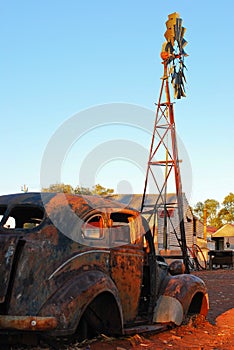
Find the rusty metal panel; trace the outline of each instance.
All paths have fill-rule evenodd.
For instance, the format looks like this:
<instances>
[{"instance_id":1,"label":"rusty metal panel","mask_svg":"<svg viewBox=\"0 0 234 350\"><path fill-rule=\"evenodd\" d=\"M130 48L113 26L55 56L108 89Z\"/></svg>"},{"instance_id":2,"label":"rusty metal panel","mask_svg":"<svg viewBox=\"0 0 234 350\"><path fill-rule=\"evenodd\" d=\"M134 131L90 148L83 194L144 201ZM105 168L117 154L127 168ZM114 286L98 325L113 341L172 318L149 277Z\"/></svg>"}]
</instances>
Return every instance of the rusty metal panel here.
<instances>
[{"instance_id":1,"label":"rusty metal panel","mask_svg":"<svg viewBox=\"0 0 234 350\"><path fill-rule=\"evenodd\" d=\"M142 284L143 276L143 267L144 255L143 250L141 250L135 246L134 249L124 246L126 247L120 247L111 251L111 277L115 282L119 291L123 312L124 318L124 322L126 323L135 319L137 315Z\"/></svg>"},{"instance_id":2,"label":"rusty metal panel","mask_svg":"<svg viewBox=\"0 0 234 350\"><path fill-rule=\"evenodd\" d=\"M17 243L19 239L19 237L15 237L4 235L0 235L0 303L4 303L9 283L10 281L10 277L16 249Z\"/></svg>"},{"instance_id":3,"label":"rusty metal panel","mask_svg":"<svg viewBox=\"0 0 234 350\"><path fill-rule=\"evenodd\" d=\"M48 317L28 316L0 316L0 328L6 329L23 330L39 331L44 330L51 330L56 328L57 324L57 319L53 317Z\"/></svg>"},{"instance_id":4,"label":"rusty metal panel","mask_svg":"<svg viewBox=\"0 0 234 350\"><path fill-rule=\"evenodd\" d=\"M66 334L67 331L72 332L76 330L79 320L82 314L98 295L108 292L108 294L112 294L118 307L122 319L121 307L118 290L112 280L105 274L100 271L99 270L82 271L80 274L63 284L46 304L45 304L40 312L40 315L45 316L53 314L58 320L58 334ZM103 300L101 304L95 306L101 310L105 310L108 305L104 305ZM92 311L98 316L100 316L97 310L94 311L92 306ZM107 321L111 323L111 319ZM112 311L112 318L113 316L113 309Z\"/></svg>"},{"instance_id":5,"label":"rusty metal panel","mask_svg":"<svg viewBox=\"0 0 234 350\"><path fill-rule=\"evenodd\" d=\"M177 325L179 325L182 323L184 315L183 312L183 308L180 302L175 298L168 296L161 295L157 303L156 307L154 311L153 322L160 323L169 323L171 322Z\"/></svg>"}]
</instances>

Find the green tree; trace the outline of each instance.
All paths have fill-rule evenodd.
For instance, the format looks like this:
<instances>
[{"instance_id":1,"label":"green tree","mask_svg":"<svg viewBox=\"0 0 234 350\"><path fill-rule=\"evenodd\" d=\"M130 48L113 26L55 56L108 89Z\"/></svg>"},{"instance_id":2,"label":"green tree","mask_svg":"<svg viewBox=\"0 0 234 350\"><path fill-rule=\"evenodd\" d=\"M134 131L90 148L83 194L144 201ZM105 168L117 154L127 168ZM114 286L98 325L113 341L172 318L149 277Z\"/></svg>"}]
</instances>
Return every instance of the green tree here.
<instances>
[{"instance_id":1,"label":"green tree","mask_svg":"<svg viewBox=\"0 0 234 350\"><path fill-rule=\"evenodd\" d=\"M220 220L218 216L218 210L220 206L219 202L213 199L206 199L204 203L200 202L197 203L194 208L194 212L198 217L200 220L204 220L204 211L206 208L207 221L208 225L219 227L220 225Z\"/></svg>"},{"instance_id":2,"label":"green tree","mask_svg":"<svg viewBox=\"0 0 234 350\"><path fill-rule=\"evenodd\" d=\"M109 195L114 193L114 189L106 188L104 187L99 184L97 184L90 189L91 188L86 187L78 186L74 189L71 185L62 183L58 183L56 184L52 184L47 188L42 188L42 192L53 192L72 193L80 195L98 195L102 196Z\"/></svg>"},{"instance_id":3,"label":"green tree","mask_svg":"<svg viewBox=\"0 0 234 350\"><path fill-rule=\"evenodd\" d=\"M77 186L74 191L75 194L82 195L91 195L92 193L92 191L87 187Z\"/></svg>"},{"instance_id":4,"label":"green tree","mask_svg":"<svg viewBox=\"0 0 234 350\"><path fill-rule=\"evenodd\" d=\"M203 220L204 210L204 203L200 202L198 202L195 206L193 210L196 215L197 215L200 220Z\"/></svg>"},{"instance_id":5,"label":"green tree","mask_svg":"<svg viewBox=\"0 0 234 350\"><path fill-rule=\"evenodd\" d=\"M223 207L220 211L219 210L218 216L222 223L222 224L231 223L229 224L234 224L234 195L231 191L224 199L222 203Z\"/></svg>"},{"instance_id":6,"label":"green tree","mask_svg":"<svg viewBox=\"0 0 234 350\"><path fill-rule=\"evenodd\" d=\"M101 184L96 184L96 185L92 187L92 194L97 195L103 196L113 194L114 192L114 190L109 188L106 188L100 185Z\"/></svg>"},{"instance_id":7,"label":"green tree","mask_svg":"<svg viewBox=\"0 0 234 350\"><path fill-rule=\"evenodd\" d=\"M219 202L217 200L211 199L207 199L204 203L204 205L207 211L207 223L212 226L216 226L220 224L217 221L218 210L220 206Z\"/></svg>"},{"instance_id":8,"label":"green tree","mask_svg":"<svg viewBox=\"0 0 234 350\"><path fill-rule=\"evenodd\" d=\"M59 183L55 183L57 184L52 184L47 188L42 188L42 192L57 192L62 193L60 192L67 193L74 193L74 191L73 187L69 184Z\"/></svg>"}]
</instances>

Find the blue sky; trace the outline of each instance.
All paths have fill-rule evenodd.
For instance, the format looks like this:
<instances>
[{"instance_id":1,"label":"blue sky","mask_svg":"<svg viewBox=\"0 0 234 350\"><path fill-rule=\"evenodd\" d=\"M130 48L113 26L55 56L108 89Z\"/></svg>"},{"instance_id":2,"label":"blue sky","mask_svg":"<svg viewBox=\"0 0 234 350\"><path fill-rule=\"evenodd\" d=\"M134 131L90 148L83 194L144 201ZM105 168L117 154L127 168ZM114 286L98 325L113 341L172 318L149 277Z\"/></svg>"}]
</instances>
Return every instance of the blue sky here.
<instances>
[{"instance_id":1,"label":"blue sky","mask_svg":"<svg viewBox=\"0 0 234 350\"><path fill-rule=\"evenodd\" d=\"M233 18L234 4L233 0L227 0L212 2L197 0L179 0L143 1L121 0L117 2L104 0L94 1L65 0L17 1L1 2L0 9L1 16L0 27L1 36L0 75L1 155L0 194L20 191L22 185L26 184L30 191L38 190L40 186L40 173L42 157L49 141L58 128L69 118L80 111L98 105L118 102L134 104L153 110L158 97L162 73L162 67L159 54L164 40L165 24L169 13L179 12L187 29L185 37L188 42L186 49L189 55L186 61L187 69L187 98L176 102L175 111L177 131L188 153L192 168L192 205L208 198L214 198L221 202L229 192L234 192L234 164L233 160L234 138L234 114L233 109L234 91L233 84L234 78L233 59L234 55L233 36ZM106 186L117 187L116 183L111 182L111 167L98 174L96 180ZM69 178L69 159L71 152L64 163L64 173L61 180L77 185L74 175ZM142 181L134 188L134 192L142 192ZM80 150L90 144L87 137L84 144L80 146ZM145 138L146 149L150 142L150 136ZM116 162L111 165L115 173L118 168ZM116 130L109 133L116 137ZM126 168L129 175L133 170ZM124 179L123 170L120 176Z\"/></svg>"}]
</instances>

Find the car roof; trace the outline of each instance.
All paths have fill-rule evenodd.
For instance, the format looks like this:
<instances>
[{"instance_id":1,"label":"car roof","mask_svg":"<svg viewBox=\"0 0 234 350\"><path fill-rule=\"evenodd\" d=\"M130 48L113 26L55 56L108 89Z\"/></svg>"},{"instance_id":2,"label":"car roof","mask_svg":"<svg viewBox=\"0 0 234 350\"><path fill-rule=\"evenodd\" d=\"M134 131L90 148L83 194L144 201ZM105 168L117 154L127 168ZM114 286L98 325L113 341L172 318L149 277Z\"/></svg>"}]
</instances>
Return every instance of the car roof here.
<instances>
[{"instance_id":1,"label":"car roof","mask_svg":"<svg viewBox=\"0 0 234 350\"><path fill-rule=\"evenodd\" d=\"M5 195L0 196L0 205L12 206L17 205L31 205L45 207L47 212L51 212L54 208L63 207L68 205L80 216L84 216L89 212L94 210L112 208L121 211L126 211L131 212L136 215L137 211L115 200L108 199L102 196L90 195L79 195L63 193L39 192L28 192L26 193L20 193Z\"/></svg>"}]
</instances>

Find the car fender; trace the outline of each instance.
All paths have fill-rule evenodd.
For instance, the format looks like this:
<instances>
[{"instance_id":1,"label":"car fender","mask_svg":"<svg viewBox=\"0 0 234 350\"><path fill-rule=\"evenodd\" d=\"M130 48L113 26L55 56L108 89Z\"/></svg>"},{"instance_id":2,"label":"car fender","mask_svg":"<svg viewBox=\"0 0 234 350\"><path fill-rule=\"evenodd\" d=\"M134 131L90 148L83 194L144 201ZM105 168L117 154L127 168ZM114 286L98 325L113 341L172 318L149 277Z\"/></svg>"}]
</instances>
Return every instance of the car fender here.
<instances>
[{"instance_id":1,"label":"car fender","mask_svg":"<svg viewBox=\"0 0 234 350\"><path fill-rule=\"evenodd\" d=\"M198 313L202 314L206 316L207 315L209 306L206 286L202 280L196 276L189 274L180 274L182 275L170 276L166 278L163 290L160 295L154 310L153 322L164 322L168 323L172 322L176 324L176 325L180 325L187 314L189 310L190 306L196 295L199 296L199 309Z\"/></svg>"},{"instance_id":2,"label":"car fender","mask_svg":"<svg viewBox=\"0 0 234 350\"><path fill-rule=\"evenodd\" d=\"M121 326L123 329L123 320L122 309L118 291L114 283L111 278L101 271L95 270L88 271L82 271L79 275L71 277L72 279L67 280L65 284L56 291L53 295L43 306L40 311L39 315L44 316L53 316L57 318L58 322L58 326L55 333L62 334L74 333L78 325L79 321L87 306L99 295L106 292L110 293L114 298L119 311L121 322Z\"/></svg>"}]
</instances>

